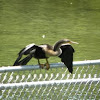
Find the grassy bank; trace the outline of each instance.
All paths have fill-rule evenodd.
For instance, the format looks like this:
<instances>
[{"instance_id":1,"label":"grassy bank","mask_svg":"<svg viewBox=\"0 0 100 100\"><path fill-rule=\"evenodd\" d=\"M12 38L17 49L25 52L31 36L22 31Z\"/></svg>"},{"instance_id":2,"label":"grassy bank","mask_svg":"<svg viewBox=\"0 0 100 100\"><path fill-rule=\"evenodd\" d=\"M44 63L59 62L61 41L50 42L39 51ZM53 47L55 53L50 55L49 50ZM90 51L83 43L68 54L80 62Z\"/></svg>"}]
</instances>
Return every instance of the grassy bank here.
<instances>
[{"instance_id":1,"label":"grassy bank","mask_svg":"<svg viewBox=\"0 0 100 100\"><path fill-rule=\"evenodd\" d=\"M11 1L5 0L1 0L0 7L0 66L3 66L12 65L15 60L20 49L27 45L28 44L32 43L41 44L48 43L52 45L57 41L61 39L66 38L79 42L79 45L73 45L74 49L75 47L76 52L74 55L74 61L78 60L95 59L99 59L100 57L100 52L99 54L100 48L100 30L99 32L100 24L99 22L100 18L100 12L98 6L99 5L95 6L92 5L92 1L82 2L77 0L75 1L67 0L69 1L63 0L64 1L58 0L54 0L56 1L50 0L31 0L27 1L23 0L9 0ZM61 60L58 58L50 58L50 63L54 62L58 62ZM38 62L34 59L32 59L32 61L28 63L31 64L35 64ZM42 38L42 34L43 35L47 36L44 38ZM95 5L97 4L99 3L95 3Z\"/></svg>"}]
</instances>

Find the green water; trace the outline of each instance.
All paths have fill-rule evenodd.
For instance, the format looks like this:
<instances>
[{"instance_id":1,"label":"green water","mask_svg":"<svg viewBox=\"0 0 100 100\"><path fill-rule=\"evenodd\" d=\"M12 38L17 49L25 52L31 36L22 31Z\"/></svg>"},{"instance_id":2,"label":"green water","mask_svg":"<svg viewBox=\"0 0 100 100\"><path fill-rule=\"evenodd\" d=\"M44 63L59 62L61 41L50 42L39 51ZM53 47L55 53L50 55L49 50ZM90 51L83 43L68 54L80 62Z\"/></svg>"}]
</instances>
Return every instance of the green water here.
<instances>
[{"instance_id":1,"label":"green water","mask_svg":"<svg viewBox=\"0 0 100 100\"><path fill-rule=\"evenodd\" d=\"M15 60L20 49L30 43L34 43L39 44L48 43L52 45L57 41L61 39L66 38L70 39L79 43L78 45L74 44L73 45L74 49L75 48L76 52L74 55L74 61L100 59L100 0L0 0L0 66L3 66L12 65ZM60 59L58 58L50 58L50 63L60 61ZM38 62L34 59L28 64L34 64ZM45 38L42 38L43 35L45 35Z\"/></svg>"}]
</instances>

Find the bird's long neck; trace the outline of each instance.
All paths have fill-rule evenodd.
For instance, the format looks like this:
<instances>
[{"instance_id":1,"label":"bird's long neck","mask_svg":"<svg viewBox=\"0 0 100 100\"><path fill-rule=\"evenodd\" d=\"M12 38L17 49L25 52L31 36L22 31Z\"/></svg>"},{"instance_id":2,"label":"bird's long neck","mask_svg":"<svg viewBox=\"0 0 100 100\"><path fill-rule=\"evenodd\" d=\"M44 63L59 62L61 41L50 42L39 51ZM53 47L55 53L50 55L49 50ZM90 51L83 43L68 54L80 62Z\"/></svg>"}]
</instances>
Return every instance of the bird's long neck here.
<instances>
[{"instance_id":1,"label":"bird's long neck","mask_svg":"<svg viewBox=\"0 0 100 100\"><path fill-rule=\"evenodd\" d=\"M53 50L45 50L47 55L50 56L59 56L62 52L62 50L60 48L61 45L67 42L69 42L69 40L64 40L66 39L58 41L54 44Z\"/></svg>"},{"instance_id":2,"label":"bird's long neck","mask_svg":"<svg viewBox=\"0 0 100 100\"><path fill-rule=\"evenodd\" d=\"M60 47L63 43L62 39L61 41L56 42L54 45L53 52L54 50L55 54L54 52L55 56L59 56L62 52L60 48Z\"/></svg>"},{"instance_id":3,"label":"bird's long neck","mask_svg":"<svg viewBox=\"0 0 100 100\"><path fill-rule=\"evenodd\" d=\"M54 51L58 51L60 47L63 43L65 41L61 40L57 42L54 44Z\"/></svg>"},{"instance_id":4,"label":"bird's long neck","mask_svg":"<svg viewBox=\"0 0 100 100\"><path fill-rule=\"evenodd\" d=\"M49 49L46 50L45 48L46 55L47 57L52 56L59 56L62 52L60 48L60 47L62 43L58 41L58 42L55 43L53 48L48 50Z\"/></svg>"}]
</instances>

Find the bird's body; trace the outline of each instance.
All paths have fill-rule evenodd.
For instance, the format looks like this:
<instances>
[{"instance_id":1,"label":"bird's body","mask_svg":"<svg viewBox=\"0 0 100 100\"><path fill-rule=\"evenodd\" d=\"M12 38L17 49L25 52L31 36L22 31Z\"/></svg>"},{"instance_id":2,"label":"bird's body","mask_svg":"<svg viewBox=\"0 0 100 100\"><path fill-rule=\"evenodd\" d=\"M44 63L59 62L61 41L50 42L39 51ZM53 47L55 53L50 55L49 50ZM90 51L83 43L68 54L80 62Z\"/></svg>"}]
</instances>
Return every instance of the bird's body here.
<instances>
[{"instance_id":1,"label":"bird's body","mask_svg":"<svg viewBox=\"0 0 100 100\"><path fill-rule=\"evenodd\" d=\"M32 57L36 58L38 61L39 66L43 68L45 66L41 64L40 63L39 59L46 59L46 64L44 64L48 67L45 69L49 69L50 68L49 64L48 59L50 56L56 56L60 57L62 62L64 62L64 63L67 67L69 69L69 73L70 71L72 74L73 69L72 68L73 54L74 50L71 45L67 46L69 45L63 45L61 44L69 43L73 43L75 42L66 39L58 41L57 41L54 46L52 46L48 44L37 45L33 44L28 45L24 48L18 53L18 57L15 62L14 65L14 66L21 65L25 65L30 61ZM27 55L27 57L25 57L25 58L21 60L22 56L23 55Z\"/></svg>"},{"instance_id":2,"label":"bird's body","mask_svg":"<svg viewBox=\"0 0 100 100\"><path fill-rule=\"evenodd\" d=\"M43 59L48 58L45 53L43 49L43 47L46 48L46 45L40 45L38 46L34 44L32 44L27 46L21 50L20 51L18 54L18 58L16 60L14 64L14 66L19 65L26 65L28 62L28 58L29 60L33 57L37 59ZM20 60L22 56L23 55L28 55L28 56L21 60ZM27 61L26 62L26 60L27 60Z\"/></svg>"}]
</instances>

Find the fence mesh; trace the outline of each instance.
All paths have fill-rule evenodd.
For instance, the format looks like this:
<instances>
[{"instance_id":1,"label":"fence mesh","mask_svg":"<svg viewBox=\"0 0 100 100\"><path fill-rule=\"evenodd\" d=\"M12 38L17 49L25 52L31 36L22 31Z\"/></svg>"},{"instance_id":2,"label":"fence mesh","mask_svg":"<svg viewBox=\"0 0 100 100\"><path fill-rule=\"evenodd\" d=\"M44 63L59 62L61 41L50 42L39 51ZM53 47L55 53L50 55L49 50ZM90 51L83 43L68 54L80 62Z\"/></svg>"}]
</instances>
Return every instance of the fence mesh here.
<instances>
[{"instance_id":1,"label":"fence mesh","mask_svg":"<svg viewBox=\"0 0 100 100\"><path fill-rule=\"evenodd\" d=\"M61 100L81 100L79 99L85 100L89 99L90 100L99 100L100 98L100 64L95 64L97 65L92 64L90 65L86 65L74 66L74 70L73 74L70 74L67 69L66 67L51 68L48 70L43 69L27 70L9 71L0 72L0 99L3 100L56 100L54 99ZM26 67L28 67L27 65Z\"/></svg>"}]
</instances>

